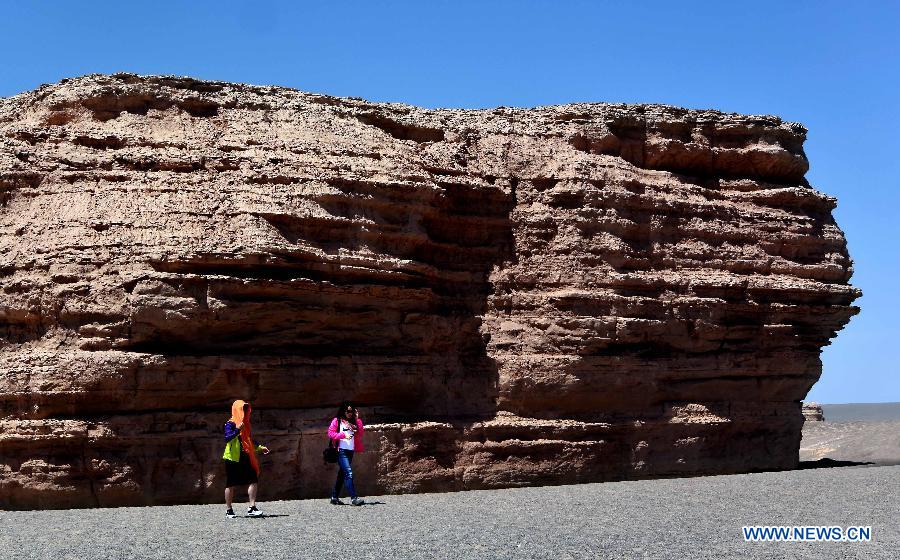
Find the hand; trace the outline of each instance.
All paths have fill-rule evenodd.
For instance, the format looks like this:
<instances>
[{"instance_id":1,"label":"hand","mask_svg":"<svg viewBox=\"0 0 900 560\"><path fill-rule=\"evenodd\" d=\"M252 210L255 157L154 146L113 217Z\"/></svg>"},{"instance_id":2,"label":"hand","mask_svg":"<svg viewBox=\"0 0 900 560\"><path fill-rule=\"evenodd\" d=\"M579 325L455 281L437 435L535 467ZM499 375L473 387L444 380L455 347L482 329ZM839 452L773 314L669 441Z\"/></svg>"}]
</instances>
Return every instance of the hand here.
<instances>
[{"instance_id":1,"label":"hand","mask_svg":"<svg viewBox=\"0 0 900 560\"><path fill-rule=\"evenodd\" d=\"M260 450L264 455L268 455L270 452L269 448L268 448L265 446L260 446Z\"/></svg>"},{"instance_id":2,"label":"hand","mask_svg":"<svg viewBox=\"0 0 900 560\"><path fill-rule=\"evenodd\" d=\"M241 430L244 424L244 422L242 422L235 427L239 430Z\"/></svg>"}]
</instances>

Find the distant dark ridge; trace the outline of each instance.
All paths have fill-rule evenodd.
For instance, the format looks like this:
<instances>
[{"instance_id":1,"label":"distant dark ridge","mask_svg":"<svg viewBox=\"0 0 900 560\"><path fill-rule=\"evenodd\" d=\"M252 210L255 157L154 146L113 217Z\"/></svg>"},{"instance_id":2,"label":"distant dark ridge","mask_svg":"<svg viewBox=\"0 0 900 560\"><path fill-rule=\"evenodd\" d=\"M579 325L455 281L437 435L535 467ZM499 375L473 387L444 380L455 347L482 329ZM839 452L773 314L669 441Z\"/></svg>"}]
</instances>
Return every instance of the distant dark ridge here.
<instances>
[{"instance_id":1,"label":"distant dark ridge","mask_svg":"<svg viewBox=\"0 0 900 560\"><path fill-rule=\"evenodd\" d=\"M890 402L888 403L858 403L836 404L821 404L826 422L881 422L900 421L900 402Z\"/></svg>"}]
</instances>

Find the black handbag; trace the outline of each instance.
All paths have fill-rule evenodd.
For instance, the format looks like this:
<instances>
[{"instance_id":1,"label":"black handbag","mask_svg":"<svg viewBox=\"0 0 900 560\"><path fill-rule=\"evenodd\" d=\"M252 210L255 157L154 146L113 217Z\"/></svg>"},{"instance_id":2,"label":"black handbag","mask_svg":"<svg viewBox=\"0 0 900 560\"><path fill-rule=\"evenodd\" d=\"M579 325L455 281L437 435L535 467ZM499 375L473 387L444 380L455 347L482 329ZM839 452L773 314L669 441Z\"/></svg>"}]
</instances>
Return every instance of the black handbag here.
<instances>
[{"instance_id":1,"label":"black handbag","mask_svg":"<svg viewBox=\"0 0 900 560\"><path fill-rule=\"evenodd\" d=\"M323 459L325 463L329 463L333 464L338 462L338 454L337 450L333 447L329 445L323 452Z\"/></svg>"},{"instance_id":2,"label":"black handbag","mask_svg":"<svg viewBox=\"0 0 900 560\"><path fill-rule=\"evenodd\" d=\"M324 449L323 454L323 459L324 463L329 464L329 463L333 464L338 462L338 450L334 447L334 443L329 437L329 442L328 446Z\"/></svg>"}]
</instances>

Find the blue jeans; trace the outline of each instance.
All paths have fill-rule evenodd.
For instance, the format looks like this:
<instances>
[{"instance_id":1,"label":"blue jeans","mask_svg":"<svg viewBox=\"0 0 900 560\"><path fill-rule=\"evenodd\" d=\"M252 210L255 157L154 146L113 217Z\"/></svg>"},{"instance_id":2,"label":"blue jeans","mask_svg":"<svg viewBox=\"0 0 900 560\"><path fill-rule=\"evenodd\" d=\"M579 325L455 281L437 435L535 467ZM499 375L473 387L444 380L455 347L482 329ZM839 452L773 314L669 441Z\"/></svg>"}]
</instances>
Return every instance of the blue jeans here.
<instances>
[{"instance_id":1,"label":"blue jeans","mask_svg":"<svg viewBox=\"0 0 900 560\"><path fill-rule=\"evenodd\" d=\"M357 496L353 482L353 476L351 464L354 453L352 450L338 449L338 461L339 469L332 494L333 499L338 498L344 485L346 486L351 498L355 499Z\"/></svg>"}]
</instances>

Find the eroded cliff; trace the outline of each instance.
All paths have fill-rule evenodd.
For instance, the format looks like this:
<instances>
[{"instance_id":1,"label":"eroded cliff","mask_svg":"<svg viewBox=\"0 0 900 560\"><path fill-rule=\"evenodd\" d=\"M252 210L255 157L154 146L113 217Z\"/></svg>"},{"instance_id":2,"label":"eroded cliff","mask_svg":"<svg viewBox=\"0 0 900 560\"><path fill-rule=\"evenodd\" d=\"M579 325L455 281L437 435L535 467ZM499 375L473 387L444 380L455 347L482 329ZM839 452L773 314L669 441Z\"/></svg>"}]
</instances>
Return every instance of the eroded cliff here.
<instances>
[{"instance_id":1,"label":"eroded cliff","mask_svg":"<svg viewBox=\"0 0 900 560\"><path fill-rule=\"evenodd\" d=\"M326 421L339 399L354 397L371 425L367 453L357 460L364 492L433 491L794 467L803 423L799 402L821 374L820 351L857 310L845 240L830 214L836 203L806 183L805 128L773 118L649 105L582 104L530 109L436 110L185 78L94 75L0 100L0 507L52 507L218 501L223 480L220 432L232 399L250 399L258 411L255 430L274 452L263 460L262 498L323 496L334 474L320 462Z\"/></svg>"}]
</instances>

